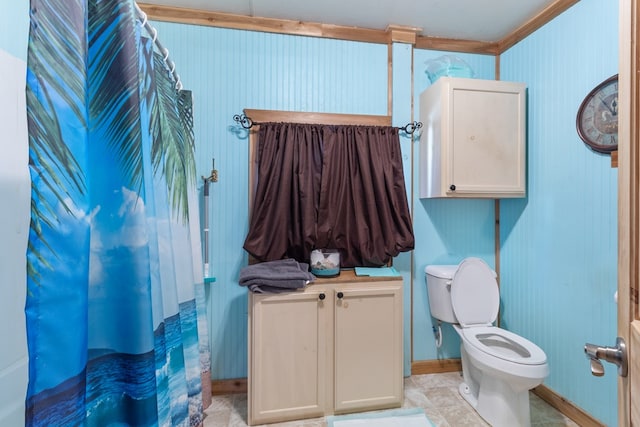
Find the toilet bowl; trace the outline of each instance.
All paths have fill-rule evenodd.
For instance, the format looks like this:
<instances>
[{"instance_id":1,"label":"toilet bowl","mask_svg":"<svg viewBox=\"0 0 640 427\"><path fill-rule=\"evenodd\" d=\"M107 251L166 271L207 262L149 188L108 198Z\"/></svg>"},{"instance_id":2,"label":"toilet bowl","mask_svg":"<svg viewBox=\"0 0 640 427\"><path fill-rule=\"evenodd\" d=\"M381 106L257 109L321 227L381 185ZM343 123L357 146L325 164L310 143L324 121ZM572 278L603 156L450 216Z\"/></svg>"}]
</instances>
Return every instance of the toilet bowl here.
<instances>
[{"instance_id":1,"label":"toilet bowl","mask_svg":"<svg viewBox=\"0 0 640 427\"><path fill-rule=\"evenodd\" d=\"M549 372L546 355L542 349L530 341L516 334L492 325L497 317L499 306L499 293L495 272L480 258L467 258L458 265L430 265L425 270L431 315L438 320L452 324L461 339L461 356L464 382L459 387L460 395L493 427L530 426L529 390L541 384Z\"/></svg>"}]
</instances>

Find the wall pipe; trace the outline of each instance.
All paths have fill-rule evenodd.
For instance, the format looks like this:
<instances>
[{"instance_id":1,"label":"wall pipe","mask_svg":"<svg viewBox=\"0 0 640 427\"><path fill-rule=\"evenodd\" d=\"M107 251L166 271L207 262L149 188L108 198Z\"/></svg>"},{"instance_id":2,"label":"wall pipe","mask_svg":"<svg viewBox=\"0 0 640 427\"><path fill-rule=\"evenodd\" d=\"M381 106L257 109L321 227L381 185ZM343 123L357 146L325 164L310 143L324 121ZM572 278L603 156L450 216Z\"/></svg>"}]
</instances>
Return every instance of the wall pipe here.
<instances>
[{"instance_id":1,"label":"wall pipe","mask_svg":"<svg viewBox=\"0 0 640 427\"><path fill-rule=\"evenodd\" d=\"M216 278L211 276L209 254L209 183L218 181L218 173L215 167L215 159L212 159L212 169L209 177L202 177L204 182L203 189L204 200L203 213L203 224L204 270L204 283L208 283L215 282Z\"/></svg>"}]
</instances>

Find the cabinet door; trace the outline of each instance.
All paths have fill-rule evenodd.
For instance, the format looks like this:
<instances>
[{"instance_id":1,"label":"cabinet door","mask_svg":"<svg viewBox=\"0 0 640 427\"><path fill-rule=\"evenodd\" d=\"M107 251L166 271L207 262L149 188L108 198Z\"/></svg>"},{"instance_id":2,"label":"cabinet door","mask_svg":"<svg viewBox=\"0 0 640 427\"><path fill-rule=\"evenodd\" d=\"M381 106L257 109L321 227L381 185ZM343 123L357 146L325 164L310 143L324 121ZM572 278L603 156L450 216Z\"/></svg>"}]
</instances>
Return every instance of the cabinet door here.
<instances>
[{"instance_id":1,"label":"cabinet door","mask_svg":"<svg viewBox=\"0 0 640 427\"><path fill-rule=\"evenodd\" d=\"M524 100L524 91L517 86L513 88L503 81L505 89L481 88L472 91L465 87L452 87L450 108L451 116L449 132L450 136L449 176L445 183L448 194L477 194L488 193L496 196L507 195L524 194L525 187ZM455 192L450 190L451 185L455 185Z\"/></svg>"},{"instance_id":2,"label":"cabinet door","mask_svg":"<svg viewBox=\"0 0 640 427\"><path fill-rule=\"evenodd\" d=\"M334 408L336 413L401 406L403 393L402 340L402 281L377 284L351 285L347 287L336 286L334 314L334 387L335 393Z\"/></svg>"},{"instance_id":3,"label":"cabinet door","mask_svg":"<svg viewBox=\"0 0 640 427\"><path fill-rule=\"evenodd\" d=\"M250 425L320 416L324 415L326 398L326 350L325 345L330 298L322 299L325 291L319 290L282 294L260 295L250 293L249 310L249 349L250 353L248 384L249 391L248 402L248 417Z\"/></svg>"}]
</instances>

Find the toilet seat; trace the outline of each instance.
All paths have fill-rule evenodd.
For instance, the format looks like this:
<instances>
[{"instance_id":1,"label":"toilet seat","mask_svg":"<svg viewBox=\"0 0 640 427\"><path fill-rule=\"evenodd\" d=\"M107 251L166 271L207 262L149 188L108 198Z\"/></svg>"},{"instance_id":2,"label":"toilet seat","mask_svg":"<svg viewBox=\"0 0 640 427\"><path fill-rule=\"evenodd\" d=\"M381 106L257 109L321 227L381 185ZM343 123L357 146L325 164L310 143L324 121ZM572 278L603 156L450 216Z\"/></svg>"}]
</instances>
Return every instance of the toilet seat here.
<instances>
[{"instance_id":1,"label":"toilet seat","mask_svg":"<svg viewBox=\"0 0 640 427\"><path fill-rule=\"evenodd\" d=\"M462 327L490 325L496 320L499 308L499 292L495 273L482 259L470 257L465 259L460 263L453 276L451 287L451 302L455 316Z\"/></svg>"},{"instance_id":2,"label":"toilet seat","mask_svg":"<svg viewBox=\"0 0 640 427\"><path fill-rule=\"evenodd\" d=\"M489 355L506 361L524 365L539 365L547 363L546 355L542 349L532 342L523 337L509 331L493 326L478 326L476 327L460 328L459 331L466 343L472 346L478 350Z\"/></svg>"},{"instance_id":3,"label":"toilet seat","mask_svg":"<svg viewBox=\"0 0 640 427\"><path fill-rule=\"evenodd\" d=\"M510 362L526 365L538 365L546 363L546 355L542 349L530 341L516 334L492 325L499 311L499 291L494 271L480 258L466 258L459 265L452 279L451 292L451 300L454 313L460 324L460 333L467 343L485 354Z\"/></svg>"}]
</instances>

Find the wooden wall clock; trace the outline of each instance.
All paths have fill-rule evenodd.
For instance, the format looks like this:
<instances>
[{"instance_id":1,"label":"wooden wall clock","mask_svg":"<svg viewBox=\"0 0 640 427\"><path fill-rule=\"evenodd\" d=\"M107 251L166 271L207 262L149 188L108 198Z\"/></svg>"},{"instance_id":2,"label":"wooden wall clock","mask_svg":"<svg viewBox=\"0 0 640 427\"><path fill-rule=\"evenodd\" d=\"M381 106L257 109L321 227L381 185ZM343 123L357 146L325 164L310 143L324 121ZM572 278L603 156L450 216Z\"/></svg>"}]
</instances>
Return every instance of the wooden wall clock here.
<instances>
[{"instance_id":1,"label":"wooden wall clock","mask_svg":"<svg viewBox=\"0 0 640 427\"><path fill-rule=\"evenodd\" d=\"M582 140L594 151L602 153L610 153L618 149L618 73L598 85L585 97L578 110L576 121L577 132Z\"/></svg>"}]
</instances>

